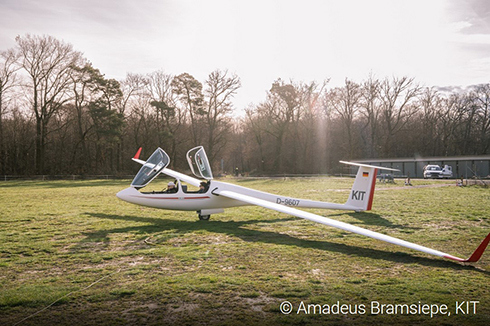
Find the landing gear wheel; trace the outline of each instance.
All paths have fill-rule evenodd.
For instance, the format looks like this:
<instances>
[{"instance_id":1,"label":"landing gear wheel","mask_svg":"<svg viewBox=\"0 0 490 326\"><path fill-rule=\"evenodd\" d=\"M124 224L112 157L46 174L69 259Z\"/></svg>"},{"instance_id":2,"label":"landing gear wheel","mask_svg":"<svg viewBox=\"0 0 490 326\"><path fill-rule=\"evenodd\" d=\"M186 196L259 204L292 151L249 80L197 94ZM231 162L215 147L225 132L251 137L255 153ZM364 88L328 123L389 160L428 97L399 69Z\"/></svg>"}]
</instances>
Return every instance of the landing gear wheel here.
<instances>
[{"instance_id":1,"label":"landing gear wheel","mask_svg":"<svg viewBox=\"0 0 490 326\"><path fill-rule=\"evenodd\" d=\"M206 221L210 219L210 215L203 215L199 214L199 216L198 214L199 220L204 220Z\"/></svg>"}]
</instances>

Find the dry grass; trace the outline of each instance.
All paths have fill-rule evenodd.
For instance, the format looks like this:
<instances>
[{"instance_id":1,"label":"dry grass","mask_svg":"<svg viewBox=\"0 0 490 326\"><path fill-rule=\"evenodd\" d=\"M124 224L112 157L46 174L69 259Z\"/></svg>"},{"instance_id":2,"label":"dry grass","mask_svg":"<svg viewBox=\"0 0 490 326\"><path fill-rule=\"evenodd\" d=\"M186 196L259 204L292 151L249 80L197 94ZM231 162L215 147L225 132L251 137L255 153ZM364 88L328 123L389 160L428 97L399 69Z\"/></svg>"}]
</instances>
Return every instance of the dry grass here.
<instances>
[{"instance_id":1,"label":"dry grass","mask_svg":"<svg viewBox=\"0 0 490 326\"><path fill-rule=\"evenodd\" d=\"M376 325L381 324L490 325L490 294L488 288L490 272L490 256L487 252L475 266L467 266L387 244L257 207L230 208L223 214L213 216L209 222L198 221L195 213L165 211L131 205L117 200L115 193L128 185L127 181L54 181L50 182L12 182L0 184L0 200L2 211L0 234L0 325L13 325L21 321L21 325L172 325L216 325L337 324ZM397 185L379 185L372 212L355 214L335 211L311 210L320 214L460 256L468 256L489 231L490 190L477 187L428 187L401 189L399 181ZM349 189L353 179L317 178L313 179L244 180L232 181L255 189L311 199L344 202L346 191L325 191L329 189ZM365 314L314 314L296 313L301 304L366 306L375 301L387 304L446 304L453 313L449 316L392 314L374 315L368 310ZM476 314L455 314L455 304L462 301L479 301ZM280 303L290 301L295 309L287 316L280 312ZM438 181L414 181L414 185L439 185Z\"/></svg>"}]
</instances>

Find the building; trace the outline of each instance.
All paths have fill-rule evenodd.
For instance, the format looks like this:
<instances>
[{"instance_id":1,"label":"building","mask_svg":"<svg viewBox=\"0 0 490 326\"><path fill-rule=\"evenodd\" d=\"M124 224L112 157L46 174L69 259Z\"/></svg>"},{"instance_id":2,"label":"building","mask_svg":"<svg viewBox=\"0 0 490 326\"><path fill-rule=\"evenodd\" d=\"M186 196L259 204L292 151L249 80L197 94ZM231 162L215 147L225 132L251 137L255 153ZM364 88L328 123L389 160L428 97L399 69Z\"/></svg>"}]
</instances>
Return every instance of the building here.
<instances>
[{"instance_id":1,"label":"building","mask_svg":"<svg viewBox=\"0 0 490 326\"><path fill-rule=\"evenodd\" d=\"M354 160L355 162L375 165L398 169L402 172L395 172L393 175L403 177L409 176L413 178L423 178L423 167L429 164L438 165L442 167L445 165L451 165L453 172L453 178L458 178L463 177L466 179L474 177L485 178L490 178L490 156L455 156L451 157L420 157L406 158L384 159L376 159Z\"/></svg>"}]
</instances>

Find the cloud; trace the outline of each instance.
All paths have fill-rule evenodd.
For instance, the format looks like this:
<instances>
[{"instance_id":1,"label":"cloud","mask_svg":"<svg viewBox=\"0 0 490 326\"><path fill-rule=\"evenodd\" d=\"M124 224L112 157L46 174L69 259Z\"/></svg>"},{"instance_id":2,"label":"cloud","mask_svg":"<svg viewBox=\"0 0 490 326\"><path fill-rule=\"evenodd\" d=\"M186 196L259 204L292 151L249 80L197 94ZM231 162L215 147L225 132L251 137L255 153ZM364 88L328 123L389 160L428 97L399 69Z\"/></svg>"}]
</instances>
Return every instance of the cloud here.
<instances>
[{"instance_id":1,"label":"cloud","mask_svg":"<svg viewBox=\"0 0 490 326\"><path fill-rule=\"evenodd\" d=\"M461 32L465 34L490 34L490 2L487 0L468 0L464 1L458 0L452 0L448 2L448 12L450 16L455 21L462 24Z\"/></svg>"}]
</instances>

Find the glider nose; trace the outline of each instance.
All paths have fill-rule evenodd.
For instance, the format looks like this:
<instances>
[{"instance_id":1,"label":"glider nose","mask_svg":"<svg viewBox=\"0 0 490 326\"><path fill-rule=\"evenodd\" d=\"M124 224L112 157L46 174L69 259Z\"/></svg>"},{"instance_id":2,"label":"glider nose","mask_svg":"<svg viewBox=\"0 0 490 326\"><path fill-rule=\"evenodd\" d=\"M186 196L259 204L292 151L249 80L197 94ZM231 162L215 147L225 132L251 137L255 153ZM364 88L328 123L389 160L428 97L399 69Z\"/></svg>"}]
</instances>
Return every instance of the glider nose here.
<instances>
[{"instance_id":1,"label":"glider nose","mask_svg":"<svg viewBox=\"0 0 490 326\"><path fill-rule=\"evenodd\" d=\"M118 198L124 201L131 202L130 198L133 196L135 191L137 192L138 191L131 187L130 187L118 192L116 195Z\"/></svg>"}]
</instances>

